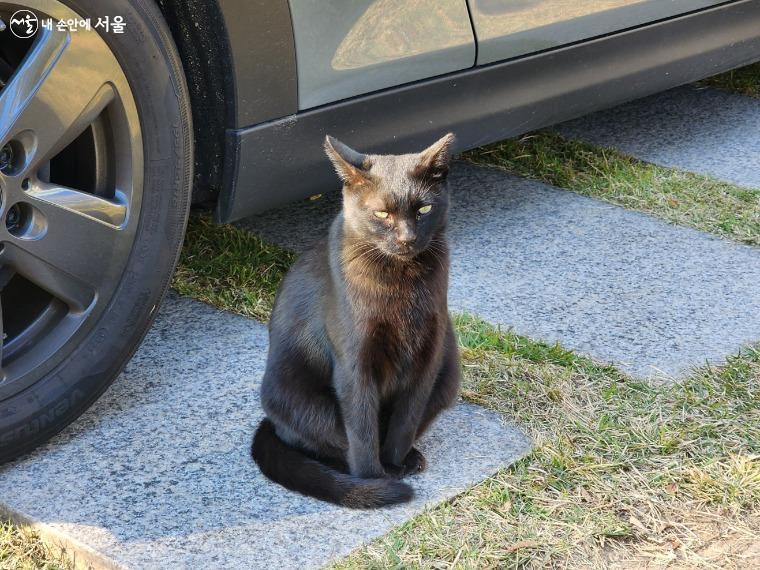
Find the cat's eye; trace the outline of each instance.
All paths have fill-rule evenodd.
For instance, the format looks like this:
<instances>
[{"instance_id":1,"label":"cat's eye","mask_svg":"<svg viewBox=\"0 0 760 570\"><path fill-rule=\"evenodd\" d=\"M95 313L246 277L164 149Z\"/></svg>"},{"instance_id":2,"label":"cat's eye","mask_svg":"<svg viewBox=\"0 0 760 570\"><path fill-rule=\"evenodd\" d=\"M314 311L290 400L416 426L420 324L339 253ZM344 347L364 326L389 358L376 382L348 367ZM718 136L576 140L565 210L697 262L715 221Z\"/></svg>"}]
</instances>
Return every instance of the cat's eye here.
<instances>
[{"instance_id":1,"label":"cat's eye","mask_svg":"<svg viewBox=\"0 0 760 570\"><path fill-rule=\"evenodd\" d=\"M426 205L418 209L418 213L421 214L426 214L430 212L432 208L432 205Z\"/></svg>"},{"instance_id":2,"label":"cat's eye","mask_svg":"<svg viewBox=\"0 0 760 570\"><path fill-rule=\"evenodd\" d=\"M384 211L375 211L374 214L377 217L381 219L385 219L389 216L388 212Z\"/></svg>"}]
</instances>

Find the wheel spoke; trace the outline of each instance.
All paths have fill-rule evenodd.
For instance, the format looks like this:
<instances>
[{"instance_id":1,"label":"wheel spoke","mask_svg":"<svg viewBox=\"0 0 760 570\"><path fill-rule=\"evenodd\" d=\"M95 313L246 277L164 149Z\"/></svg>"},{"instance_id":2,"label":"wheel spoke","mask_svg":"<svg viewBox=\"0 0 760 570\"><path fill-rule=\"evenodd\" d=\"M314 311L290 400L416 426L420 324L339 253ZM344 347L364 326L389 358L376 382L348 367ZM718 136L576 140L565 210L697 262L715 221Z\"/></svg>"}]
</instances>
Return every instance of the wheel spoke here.
<instances>
[{"instance_id":1,"label":"wheel spoke","mask_svg":"<svg viewBox=\"0 0 760 570\"><path fill-rule=\"evenodd\" d=\"M95 291L90 285L76 278L56 265L52 264L28 251L34 248L23 248L8 242L0 257L4 262L13 266L17 273L61 300L65 303L75 312L82 312L90 306L95 297Z\"/></svg>"},{"instance_id":2,"label":"wheel spoke","mask_svg":"<svg viewBox=\"0 0 760 570\"><path fill-rule=\"evenodd\" d=\"M2 293L2 291L14 275L14 271L10 266L6 266L0 265L0 296Z\"/></svg>"},{"instance_id":3,"label":"wheel spoke","mask_svg":"<svg viewBox=\"0 0 760 570\"><path fill-rule=\"evenodd\" d=\"M95 219L117 227L122 226L126 220L127 212L127 206L123 203L105 199L95 195L54 184L38 182L35 187L27 192L27 196L32 197L63 209Z\"/></svg>"},{"instance_id":4,"label":"wheel spoke","mask_svg":"<svg viewBox=\"0 0 760 570\"><path fill-rule=\"evenodd\" d=\"M10 238L0 256L0 265L8 265L21 275L68 304L73 311L78 312L87 309L95 298L99 288L107 285L114 277L115 268L119 265L129 241L123 232L116 227L124 222L126 209L121 205L68 188L45 184L40 184L26 194L40 220L36 225L43 228L30 239L22 237L18 239Z\"/></svg>"},{"instance_id":5,"label":"wheel spoke","mask_svg":"<svg viewBox=\"0 0 760 570\"><path fill-rule=\"evenodd\" d=\"M96 33L81 32L71 33L42 29L30 52L0 96L0 144L5 144L13 137L29 131L33 134L34 144L26 143L26 153L33 153L27 160L26 169L33 168L61 151L89 126L115 96L111 81L115 62L106 49L102 50L102 41Z\"/></svg>"}]
</instances>

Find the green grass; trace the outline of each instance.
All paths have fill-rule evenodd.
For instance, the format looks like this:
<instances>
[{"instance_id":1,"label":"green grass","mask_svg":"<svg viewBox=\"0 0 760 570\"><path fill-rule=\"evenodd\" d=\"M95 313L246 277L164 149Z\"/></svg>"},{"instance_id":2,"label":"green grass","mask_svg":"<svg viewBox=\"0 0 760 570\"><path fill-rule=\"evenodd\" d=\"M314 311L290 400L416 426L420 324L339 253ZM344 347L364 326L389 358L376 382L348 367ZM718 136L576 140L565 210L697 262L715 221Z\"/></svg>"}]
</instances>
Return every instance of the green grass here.
<instances>
[{"instance_id":1,"label":"green grass","mask_svg":"<svg viewBox=\"0 0 760 570\"><path fill-rule=\"evenodd\" d=\"M471 316L458 316L455 321L462 348L465 376L463 397L512 418L527 430L537 446L532 454L447 503L432 509L337 564L336 568L414 568L566 567L622 565L642 566L647 559L694 564L712 560L723 565L740 561L739 556L756 546L760 524L760 349L748 348L721 368L698 369L677 386L656 386L627 377L613 367L601 365L564 349L498 330ZM718 536L722 539L708 552L707 545Z\"/></svg>"},{"instance_id":2,"label":"green grass","mask_svg":"<svg viewBox=\"0 0 760 570\"><path fill-rule=\"evenodd\" d=\"M700 84L718 88L738 93L747 96L760 98L760 62L724 73L701 81Z\"/></svg>"},{"instance_id":3,"label":"green grass","mask_svg":"<svg viewBox=\"0 0 760 570\"><path fill-rule=\"evenodd\" d=\"M272 308L279 283L295 258L291 252L267 243L250 233L229 225L215 226L207 217L191 216L179 264L171 286L181 294L196 298L225 310L262 320L267 320Z\"/></svg>"},{"instance_id":4,"label":"green grass","mask_svg":"<svg viewBox=\"0 0 760 570\"><path fill-rule=\"evenodd\" d=\"M5 522L0 524L0 568L11 570L69 570L73 567L69 559L62 553L56 554L43 544L39 537L34 531Z\"/></svg>"},{"instance_id":5,"label":"green grass","mask_svg":"<svg viewBox=\"0 0 760 570\"><path fill-rule=\"evenodd\" d=\"M676 224L692 227L746 244L760 245L760 191L740 187L704 176L646 163L616 151L566 139L556 133L538 132L484 147L463 154L462 158L476 164L497 167L523 177L534 179L581 194L654 215Z\"/></svg>"}]
</instances>

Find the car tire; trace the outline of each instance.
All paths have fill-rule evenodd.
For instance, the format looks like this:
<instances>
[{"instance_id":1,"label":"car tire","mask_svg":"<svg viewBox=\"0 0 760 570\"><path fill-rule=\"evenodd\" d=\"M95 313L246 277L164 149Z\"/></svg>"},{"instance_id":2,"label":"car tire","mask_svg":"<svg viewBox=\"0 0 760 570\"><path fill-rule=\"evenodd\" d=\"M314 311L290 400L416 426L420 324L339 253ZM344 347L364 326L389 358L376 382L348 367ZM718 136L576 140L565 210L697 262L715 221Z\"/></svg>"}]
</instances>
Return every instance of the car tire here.
<instances>
[{"instance_id":1,"label":"car tire","mask_svg":"<svg viewBox=\"0 0 760 570\"><path fill-rule=\"evenodd\" d=\"M139 213L135 219L132 242L108 299L99 299L104 308L82 325L70 344L64 346L45 362L56 364L30 385L0 402L0 462L5 462L29 451L62 430L92 405L120 373L143 339L168 288L182 245L191 197L193 150L190 100L177 48L157 6L152 0L62 0L60 4L95 23L101 16L122 17L126 25L122 33L101 29L97 31L118 62L131 90L141 133L142 163ZM3 300L3 314L13 309Z\"/></svg>"}]
</instances>

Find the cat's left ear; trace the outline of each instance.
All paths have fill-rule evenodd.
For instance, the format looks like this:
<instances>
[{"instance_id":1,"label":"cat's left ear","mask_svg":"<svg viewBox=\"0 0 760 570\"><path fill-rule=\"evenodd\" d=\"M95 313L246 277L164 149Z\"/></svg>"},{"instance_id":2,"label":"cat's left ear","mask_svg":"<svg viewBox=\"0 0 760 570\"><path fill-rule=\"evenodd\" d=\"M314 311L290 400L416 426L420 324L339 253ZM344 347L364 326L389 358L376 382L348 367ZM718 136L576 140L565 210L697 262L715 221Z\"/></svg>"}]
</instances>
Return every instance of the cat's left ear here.
<instances>
[{"instance_id":1,"label":"cat's left ear","mask_svg":"<svg viewBox=\"0 0 760 570\"><path fill-rule=\"evenodd\" d=\"M419 154L418 162L414 170L414 175L427 178L434 180L441 180L445 179L448 173L452 150L456 139L453 133L448 133Z\"/></svg>"}]
</instances>

